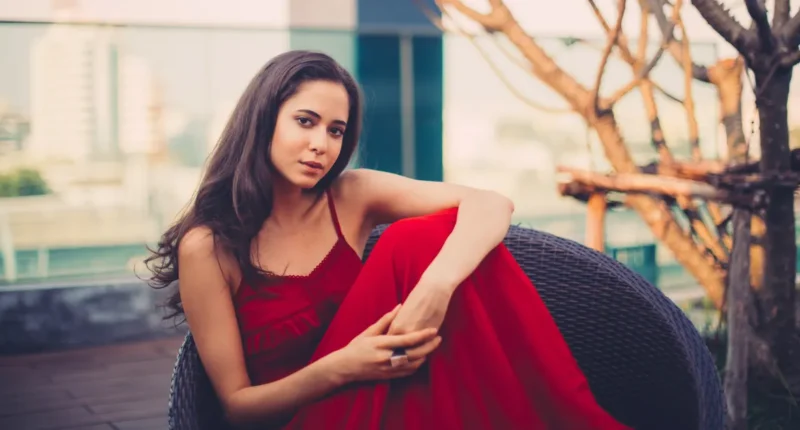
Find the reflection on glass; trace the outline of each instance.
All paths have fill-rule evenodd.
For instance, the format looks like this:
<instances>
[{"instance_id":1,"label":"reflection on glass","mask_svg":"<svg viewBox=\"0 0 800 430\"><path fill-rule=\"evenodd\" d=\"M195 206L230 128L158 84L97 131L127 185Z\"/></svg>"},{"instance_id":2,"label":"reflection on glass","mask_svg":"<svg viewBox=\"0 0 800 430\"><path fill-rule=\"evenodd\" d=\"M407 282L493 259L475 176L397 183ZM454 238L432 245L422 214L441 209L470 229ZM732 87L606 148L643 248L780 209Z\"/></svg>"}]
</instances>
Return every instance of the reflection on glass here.
<instances>
[{"instance_id":1,"label":"reflection on glass","mask_svg":"<svg viewBox=\"0 0 800 430\"><path fill-rule=\"evenodd\" d=\"M0 60L4 73L0 88L0 284L26 284L47 280L117 276L128 277L152 243L182 209L194 191L204 163L241 92L252 77L272 56L289 49L302 47L324 50L352 69L354 50L353 35L346 32L314 32L95 26L62 24L46 25L5 25L0 26Z\"/></svg>"},{"instance_id":2,"label":"reflection on glass","mask_svg":"<svg viewBox=\"0 0 800 430\"><path fill-rule=\"evenodd\" d=\"M411 44L416 84L413 110L400 109L400 34L364 35L343 31L268 31L243 29L0 24L0 246L0 285L25 285L42 281L131 276L133 268L193 194L205 161L246 83L270 57L289 49L317 49L329 53L369 86L365 130L370 147L364 157L399 171L402 124L412 125L417 174L439 177L442 166L445 180L499 190L515 199L519 223L583 241L584 205L557 195L555 165L563 164L603 170L609 167L596 138L577 115L546 112L533 108L511 92L468 40L457 36L414 36ZM521 94L543 106L564 107L564 101L513 61L514 48L478 39L498 68ZM655 159L640 95L634 91L620 102L615 115L636 161L642 164ZM595 47L550 37L537 39L563 68L583 84L591 87L600 53ZM717 156L718 110L714 88L696 83L693 89L703 151L707 157ZM653 237L636 214L624 211L608 214L608 244L617 248L653 243ZM677 158L689 155L684 108L659 95L660 120ZM659 286L693 284L665 250L657 249ZM672 94L682 97L683 79L679 66L668 56L654 70L655 79ZM602 87L611 91L631 79L630 67L612 60ZM693 55L698 63L712 64L716 55L713 45L693 46ZM444 112L439 119L439 86L442 79ZM410 112L415 117L398 122L395 117ZM441 71L436 63L442 50ZM627 253L630 262L641 258Z\"/></svg>"}]
</instances>

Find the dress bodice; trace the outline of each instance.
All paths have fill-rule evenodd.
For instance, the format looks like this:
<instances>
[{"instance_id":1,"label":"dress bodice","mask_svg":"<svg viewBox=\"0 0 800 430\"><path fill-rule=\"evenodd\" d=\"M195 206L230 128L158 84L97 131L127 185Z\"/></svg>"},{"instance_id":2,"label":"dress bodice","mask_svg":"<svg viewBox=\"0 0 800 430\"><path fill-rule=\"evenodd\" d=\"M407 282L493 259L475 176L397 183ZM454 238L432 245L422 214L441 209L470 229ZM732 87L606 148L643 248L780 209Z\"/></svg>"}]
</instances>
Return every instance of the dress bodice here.
<instances>
[{"instance_id":1,"label":"dress bodice","mask_svg":"<svg viewBox=\"0 0 800 430\"><path fill-rule=\"evenodd\" d=\"M338 239L322 261L307 275L278 276L267 285L243 281L233 298L242 339L246 364L251 381L255 385L266 383L285 377L307 365L312 355L345 296L361 270L362 262L358 255L347 242L342 234L332 197L329 191L327 197L331 215Z\"/></svg>"}]
</instances>

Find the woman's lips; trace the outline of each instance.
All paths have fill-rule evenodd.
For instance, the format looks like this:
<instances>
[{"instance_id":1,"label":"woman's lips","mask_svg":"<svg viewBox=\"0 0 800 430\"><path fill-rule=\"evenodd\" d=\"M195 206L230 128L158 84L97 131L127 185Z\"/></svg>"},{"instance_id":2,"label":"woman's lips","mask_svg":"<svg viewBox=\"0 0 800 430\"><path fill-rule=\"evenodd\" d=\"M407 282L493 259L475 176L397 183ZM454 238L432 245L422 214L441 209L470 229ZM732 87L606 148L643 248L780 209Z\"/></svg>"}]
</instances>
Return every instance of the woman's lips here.
<instances>
[{"instance_id":1,"label":"woman's lips","mask_svg":"<svg viewBox=\"0 0 800 430\"><path fill-rule=\"evenodd\" d=\"M302 164L316 170L322 170L324 166L321 163L313 161L304 161L300 163Z\"/></svg>"}]
</instances>

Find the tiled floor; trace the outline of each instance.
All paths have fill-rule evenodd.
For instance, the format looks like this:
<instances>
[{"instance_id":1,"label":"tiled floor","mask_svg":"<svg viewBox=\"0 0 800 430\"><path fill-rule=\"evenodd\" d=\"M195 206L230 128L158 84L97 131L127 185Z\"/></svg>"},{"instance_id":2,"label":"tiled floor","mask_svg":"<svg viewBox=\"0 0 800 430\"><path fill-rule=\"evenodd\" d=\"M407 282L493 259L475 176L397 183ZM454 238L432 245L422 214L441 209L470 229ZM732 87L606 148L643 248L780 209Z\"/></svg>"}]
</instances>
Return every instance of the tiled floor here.
<instances>
[{"instance_id":1,"label":"tiled floor","mask_svg":"<svg viewBox=\"0 0 800 430\"><path fill-rule=\"evenodd\" d=\"M130 343L52 353L0 357L0 429L9 430L50 429L119 430L163 430L167 428L166 416L170 378L176 354L182 338L169 338L153 341Z\"/></svg>"}]
</instances>

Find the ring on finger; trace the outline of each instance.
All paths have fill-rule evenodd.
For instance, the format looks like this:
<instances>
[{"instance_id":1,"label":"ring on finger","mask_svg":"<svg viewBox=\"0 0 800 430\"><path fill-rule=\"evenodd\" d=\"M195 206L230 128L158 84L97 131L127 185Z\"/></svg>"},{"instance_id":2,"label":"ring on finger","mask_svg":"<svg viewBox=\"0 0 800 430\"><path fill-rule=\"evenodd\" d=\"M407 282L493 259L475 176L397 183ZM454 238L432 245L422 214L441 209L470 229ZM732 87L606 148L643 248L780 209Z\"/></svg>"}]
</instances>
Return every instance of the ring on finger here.
<instances>
[{"instance_id":1,"label":"ring on finger","mask_svg":"<svg viewBox=\"0 0 800 430\"><path fill-rule=\"evenodd\" d=\"M409 363L409 359L406 353L405 349L399 348L394 350L389 360L390 362L390 366L394 368L395 367L403 366Z\"/></svg>"}]
</instances>

